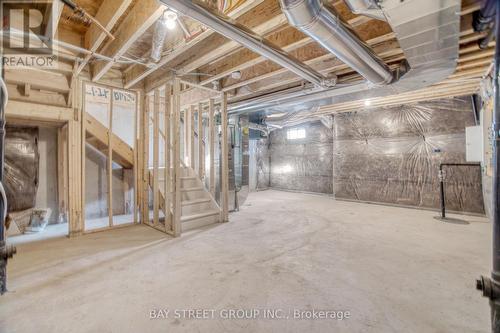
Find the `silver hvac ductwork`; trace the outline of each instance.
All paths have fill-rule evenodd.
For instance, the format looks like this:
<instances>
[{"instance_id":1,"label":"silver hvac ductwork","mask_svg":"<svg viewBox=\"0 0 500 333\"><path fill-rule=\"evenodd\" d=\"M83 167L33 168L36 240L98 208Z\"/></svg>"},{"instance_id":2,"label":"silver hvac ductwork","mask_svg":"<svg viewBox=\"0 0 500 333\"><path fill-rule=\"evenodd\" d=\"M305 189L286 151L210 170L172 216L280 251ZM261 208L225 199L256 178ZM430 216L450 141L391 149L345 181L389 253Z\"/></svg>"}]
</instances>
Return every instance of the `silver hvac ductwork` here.
<instances>
[{"instance_id":1,"label":"silver hvac ductwork","mask_svg":"<svg viewBox=\"0 0 500 333\"><path fill-rule=\"evenodd\" d=\"M158 62L161 58L162 53L164 45L168 32L166 21L166 19L163 14L158 20L155 25L155 27L152 39L152 44L150 57L154 62Z\"/></svg>"},{"instance_id":2,"label":"silver hvac ductwork","mask_svg":"<svg viewBox=\"0 0 500 333\"><path fill-rule=\"evenodd\" d=\"M177 11L196 20L222 35L236 42L291 71L306 80L320 87L331 87L335 85L335 78L327 78L310 67L302 63L290 56L280 49L266 40L243 27L234 23L229 19L217 13L200 3L190 0L159 0L164 4Z\"/></svg>"},{"instance_id":3,"label":"silver hvac ductwork","mask_svg":"<svg viewBox=\"0 0 500 333\"><path fill-rule=\"evenodd\" d=\"M344 0L352 12L358 15L362 15L370 17L376 19L385 21L386 19L382 11L376 2L376 0Z\"/></svg>"},{"instance_id":4,"label":"silver hvac ductwork","mask_svg":"<svg viewBox=\"0 0 500 333\"><path fill-rule=\"evenodd\" d=\"M337 16L324 6L322 0L280 0L281 7L290 24L298 29L316 41L343 62L355 70L370 82L376 85L383 85L391 83L393 76L389 69L366 44L361 41Z\"/></svg>"},{"instance_id":5,"label":"silver hvac ductwork","mask_svg":"<svg viewBox=\"0 0 500 333\"><path fill-rule=\"evenodd\" d=\"M267 96L250 99L228 105L230 113L262 111L294 111L309 110L316 107L346 102L387 96L420 89L442 81L455 72L459 53L459 41L461 0L408 0L404 1L396 0L384 0L380 5L383 12L395 34L407 60L407 68L389 85L377 87L365 82L322 90L310 90L284 92L271 98ZM316 3L316 0L310 0L306 3ZM336 34L335 29L329 33Z\"/></svg>"},{"instance_id":6,"label":"silver hvac ductwork","mask_svg":"<svg viewBox=\"0 0 500 333\"><path fill-rule=\"evenodd\" d=\"M269 127L270 131L274 129L280 129L284 127L295 126L305 123L311 122L312 118L297 119L293 119L295 113L288 112L283 114L278 115L268 116L265 120L265 126ZM333 117L330 115L322 115L313 118L319 121L326 127L331 129L333 125Z\"/></svg>"}]
</instances>

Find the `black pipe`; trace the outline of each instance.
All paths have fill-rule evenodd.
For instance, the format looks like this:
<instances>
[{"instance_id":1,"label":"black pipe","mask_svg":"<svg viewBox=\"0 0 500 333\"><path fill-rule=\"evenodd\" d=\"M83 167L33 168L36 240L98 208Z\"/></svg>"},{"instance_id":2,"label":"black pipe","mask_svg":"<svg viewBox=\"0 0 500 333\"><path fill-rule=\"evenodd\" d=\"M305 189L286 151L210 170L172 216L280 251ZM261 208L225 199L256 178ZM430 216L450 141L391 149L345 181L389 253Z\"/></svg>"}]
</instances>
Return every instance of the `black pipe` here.
<instances>
[{"instance_id":1,"label":"black pipe","mask_svg":"<svg viewBox=\"0 0 500 333\"><path fill-rule=\"evenodd\" d=\"M493 122L492 126L493 132L493 196L493 204L494 246L494 259L493 266L496 277L500 277L500 208L499 204L500 196L500 167L500 95L499 79L500 71L500 43L497 43L496 47L494 69L494 99ZM500 0L497 3L497 21L496 30L497 40L500 35ZM500 278L496 280L500 282Z\"/></svg>"},{"instance_id":2,"label":"black pipe","mask_svg":"<svg viewBox=\"0 0 500 333\"><path fill-rule=\"evenodd\" d=\"M477 288L483 292L483 296L488 297L490 301L492 333L500 333L500 208L499 204L500 198L500 89L499 85L500 65L500 43L497 43L495 49L493 82L494 94L493 122L492 126L493 154L492 162L493 166L492 210L493 240L493 257L491 278L482 276L477 282ZM496 28L495 26L497 41L500 36L500 1L496 1Z\"/></svg>"},{"instance_id":3,"label":"black pipe","mask_svg":"<svg viewBox=\"0 0 500 333\"><path fill-rule=\"evenodd\" d=\"M4 226L5 217L3 212L5 205L0 195L0 251L1 255L0 260L0 294L4 294L7 290L6 285L6 269L7 259L4 254L7 252L5 230L5 224ZM5 124L4 120L5 118L3 107L5 97L2 89L0 89L0 182L4 181L3 180L4 156ZM4 77L3 65L0 75Z\"/></svg>"},{"instance_id":4,"label":"black pipe","mask_svg":"<svg viewBox=\"0 0 500 333\"><path fill-rule=\"evenodd\" d=\"M463 167L476 166L480 167L482 166L478 163L441 163L439 167L439 171L440 193L440 203L441 217L442 219L446 219L446 214L445 195L445 191L444 187L445 179L446 178L444 172L443 167L448 166L454 166Z\"/></svg>"},{"instance_id":5,"label":"black pipe","mask_svg":"<svg viewBox=\"0 0 500 333\"><path fill-rule=\"evenodd\" d=\"M481 103L480 98L477 94L473 94L471 97L471 102L474 115L475 125L480 125L480 107Z\"/></svg>"}]
</instances>

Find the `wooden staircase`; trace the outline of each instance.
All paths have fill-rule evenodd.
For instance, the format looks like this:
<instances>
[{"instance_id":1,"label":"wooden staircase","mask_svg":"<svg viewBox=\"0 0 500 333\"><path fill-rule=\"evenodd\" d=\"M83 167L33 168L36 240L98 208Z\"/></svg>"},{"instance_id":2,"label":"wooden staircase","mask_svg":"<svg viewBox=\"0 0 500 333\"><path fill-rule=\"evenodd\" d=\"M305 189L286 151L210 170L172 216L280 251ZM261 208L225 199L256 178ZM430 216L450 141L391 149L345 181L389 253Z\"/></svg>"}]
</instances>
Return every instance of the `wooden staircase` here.
<instances>
[{"instance_id":1,"label":"wooden staircase","mask_svg":"<svg viewBox=\"0 0 500 333\"><path fill-rule=\"evenodd\" d=\"M108 152L109 132L108 128L103 125L96 119L87 113L85 116L86 124L85 122L86 132L86 142L102 153L107 156ZM111 136L113 151L112 157L114 162L126 169L130 169L133 168L134 162L134 152L132 148L115 134L111 134Z\"/></svg>"},{"instance_id":2,"label":"wooden staircase","mask_svg":"<svg viewBox=\"0 0 500 333\"><path fill-rule=\"evenodd\" d=\"M181 162L180 174L181 188L181 232L197 228L214 223L221 222L221 210L209 191L205 187L202 181L193 169L185 165ZM109 129L88 113L85 116L86 138L86 142L103 154L108 155ZM134 168L134 152L132 147L122 140L116 135L111 133L111 140L113 148L112 158L114 162L126 169ZM158 168L158 185L159 191L158 195L159 207L164 216L172 216L172 206L166 209L165 204L165 168ZM153 168L149 169L149 186L153 189ZM169 203L172 203L172 193L167 193L170 197Z\"/></svg>"},{"instance_id":3,"label":"wooden staircase","mask_svg":"<svg viewBox=\"0 0 500 333\"><path fill-rule=\"evenodd\" d=\"M202 182L192 168L184 166L181 169L181 174L180 178L181 182L181 232L201 227L221 221L221 210L209 192L205 188ZM165 168L160 168L158 180L159 186L159 204L161 210L165 215L165 206L164 187L165 181L164 172ZM150 169L149 176L149 183L152 188L153 182L153 173ZM170 199L172 199L172 193L169 193Z\"/></svg>"}]
</instances>

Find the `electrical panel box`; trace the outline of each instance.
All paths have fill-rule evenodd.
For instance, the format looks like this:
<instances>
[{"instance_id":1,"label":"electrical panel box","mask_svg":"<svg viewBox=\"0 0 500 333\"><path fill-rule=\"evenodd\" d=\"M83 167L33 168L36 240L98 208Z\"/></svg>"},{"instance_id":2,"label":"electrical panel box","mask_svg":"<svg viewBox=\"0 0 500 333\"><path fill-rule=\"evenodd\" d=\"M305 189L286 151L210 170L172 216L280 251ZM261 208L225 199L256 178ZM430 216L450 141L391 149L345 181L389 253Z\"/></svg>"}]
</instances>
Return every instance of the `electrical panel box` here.
<instances>
[{"instance_id":1,"label":"electrical panel box","mask_svg":"<svg viewBox=\"0 0 500 333\"><path fill-rule=\"evenodd\" d=\"M466 127L466 162L483 162L484 151L483 150L483 131L482 126L473 126L469 127Z\"/></svg>"}]
</instances>

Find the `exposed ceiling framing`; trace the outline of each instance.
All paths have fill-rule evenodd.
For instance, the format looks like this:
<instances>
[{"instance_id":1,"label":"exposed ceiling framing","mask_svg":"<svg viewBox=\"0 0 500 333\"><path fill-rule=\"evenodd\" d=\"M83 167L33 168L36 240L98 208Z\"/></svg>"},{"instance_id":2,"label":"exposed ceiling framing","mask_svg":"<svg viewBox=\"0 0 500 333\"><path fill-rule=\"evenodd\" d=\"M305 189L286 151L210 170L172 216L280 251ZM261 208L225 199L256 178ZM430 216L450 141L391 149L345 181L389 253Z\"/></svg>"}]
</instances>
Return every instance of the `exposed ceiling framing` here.
<instances>
[{"instance_id":1,"label":"exposed ceiling framing","mask_svg":"<svg viewBox=\"0 0 500 333\"><path fill-rule=\"evenodd\" d=\"M150 52L152 31L155 23L166 9L158 0L75 0L77 4L96 17L115 36L114 41L94 25L75 17L68 8L58 11L59 18L56 38L116 60L121 56L131 58L131 63L125 64L114 61L96 60L93 56L67 50L59 60L60 67L54 71L21 70L17 74L7 70L6 77L13 97L26 101L26 84L32 98L38 98L38 102L53 93L65 96L67 102L71 89L72 76L80 75L88 79L127 88L142 88L148 91L166 82L175 74L188 81L210 88L216 84L221 90L229 93L229 102L236 101L288 88L303 85L303 81L293 73L187 18L182 18L192 36L184 39L185 34L179 27L166 38L162 58L157 64L147 59ZM228 13L235 21L267 39L291 55L324 75L337 75L340 83L358 80L360 76L311 39L289 25L280 8L278 0L248 0L235 11ZM491 62L495 43L493 41L486 50L480 50L476 42L485 36L473 31L471 25L473 12L480 8L475 0L463 0L461 16L460 57L456 73L447 80L433 87L403 95L373 101L374 106L423 98L427 95L445 97L474 93L478 88L478 84ZM394 68L404 60L404 55L389 25L385 22L353 14L343 0L325 1L389 66ZM197 88L186 88L183 104L196 104L205 101L210 97L219 97L217 93ZM352 102L321 108L320 113L340 112L358 108L361 102ZM60 97L49 97L46 103L61 102ZM232 76L236 71L240 75Z\"/></svg>"}]
</instances>

